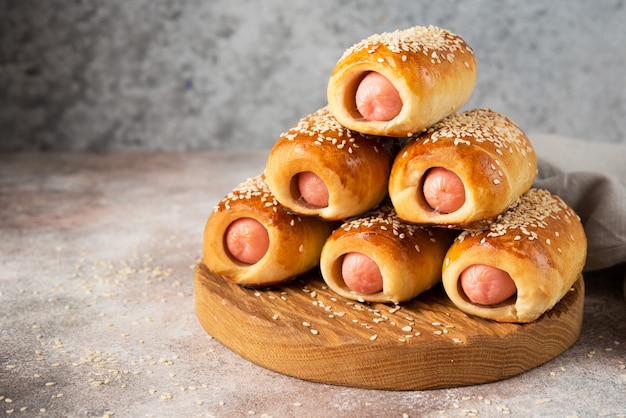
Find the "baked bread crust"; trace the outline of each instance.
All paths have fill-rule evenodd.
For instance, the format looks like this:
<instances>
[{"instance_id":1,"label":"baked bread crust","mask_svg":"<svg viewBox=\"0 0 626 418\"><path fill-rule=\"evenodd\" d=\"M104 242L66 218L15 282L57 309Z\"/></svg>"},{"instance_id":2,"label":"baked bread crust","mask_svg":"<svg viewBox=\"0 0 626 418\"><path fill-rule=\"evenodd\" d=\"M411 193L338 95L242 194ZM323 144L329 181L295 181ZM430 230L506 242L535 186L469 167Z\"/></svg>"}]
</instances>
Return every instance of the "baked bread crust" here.
<instances>
[{"instance_id":1,"label":"baked bread crust","mask_svg":"<svg viewBox=\"0 0 626 418\"><path fill-rule=\"evenodd\" d=\"M476 61L472 50L460 36L434 26L416 27L373 35L347 49L337 63L330 77L327 88L327 97L330 109L340 123L350 129L367 134L387 136L405 137L421 131L461 108L472 95L476 82ZM355 98L357 87L367 73L374 71L380 73L392 83L400 95L402 106L400 113L390 121L368 121L361 116L356 107Z\"/></svg>"},{"instance_id":2,"label":"baked bread crust","mask_svg":"<svg viewBox=\"0 0 626 418\"><path fill-rule=\"evenodd\" d=\"M464 231L455 240L446 255L442 271L444 289L454 304L463 311L469 314L502 322L532 322L554 306L571 288L583 270L587 251L587 241L580 218L562 199L545 190L533 188L523 195L483 231ZM500 304L491 306L472 304L464 294L459 282L459 277L463 270L474 264L484 264L496 267L509 273L517 288L517 295Z\"/></svg>"},{"instance_id":3,"label":"baked bread crust","mask_svg":"<svg viewBox=\"0 0 626 418\"><path fill-rule=\"evenodd\" d=\"M326 106L302 119L289 130L281 135L271 150L267 160L265 171L268 186L278 201L284 206L299 214L322 217L327 220L341 220L367 211L378 205L387 196L387 183L393 159L392 151L387 142L378 137L361 135L340 125ZM296 174L307 171L314 172L323 180L329 190L329 204L325 207L310 206L301 197L297 185Z\"/></svg>"},{"instance_id":4,"label":"baked bread crust","mask_svg":"<svg viewBox=\"0 0 626 418\"><path fill-rule=\"evenodd\" d=\"M255 286L268 286L286 282L318 265L322 246L332 230L332 225L318 218L297 215L283 208L272 195L262 174L240 184L217 204L207 221L204 233L204 248L203 261L208 268L228 280L242 285ZM268 231L270 245L264 257L256 263L251 265L239 262L229 255L224 242L224 236L229 225L234 221L244 217L250 217L260 222Z\"/></svg>"},{"instance_id":5,"label":"baked bread crust","mask_svg":"<svg viewBox=\"0 0 626 418\"><path fill-rule=\"evenodd\" d=\"M411 299L440 282L443 258L456 234L449 230L440 228L431 228L408 224L401 221L397 216L391 205L382 206L361 216L347 220L331 234L323 248L320 260L320 268L323 279L331 290L348 299L371 302L390 303L397 303ZM351 252L359 252L371 258L379 267L383 280L383 291L372 294L360 294L349 289L343 280L341 273L341 267L344 255Z\"/></svg>"},{"instance_id":6,"label":"baked bread crust","mask_svg":"<svg viewBox=\"0 0 626 418\"><path fill-rule=\"evenodd\" d=\"M479 229L500 214L517 198L531 187L537 173L536 155L530 141L521 129L506 116L488 109L474 109L451 115L424 132L418 137L410 139L399 152L393 164L389 180L389 195L400 218L415 223L466 229ZM462 207L452 213L443 213L433 210L425 200L422 190L424 179L429 169L442 166L459 176L465 187L465 202Z\"/></svg>"}]
</instances>

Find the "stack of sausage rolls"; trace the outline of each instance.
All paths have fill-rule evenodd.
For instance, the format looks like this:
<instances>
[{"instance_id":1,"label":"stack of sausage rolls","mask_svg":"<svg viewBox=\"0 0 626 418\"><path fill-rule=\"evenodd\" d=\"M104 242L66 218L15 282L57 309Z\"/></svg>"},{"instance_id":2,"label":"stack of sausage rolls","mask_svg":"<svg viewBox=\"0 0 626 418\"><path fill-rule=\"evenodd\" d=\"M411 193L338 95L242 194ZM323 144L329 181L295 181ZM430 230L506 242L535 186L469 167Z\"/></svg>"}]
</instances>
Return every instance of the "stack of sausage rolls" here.
<instances>
[{"instance_id":1,"label":"stack of sausage rolls","mask_svg":"<svg viewBox=\"0 0 626 418\"><path fill-rule=\"evenodd\" d=\"M461 37L439 27L418 27L370 36L346 50L330 76L327 91L328 104L301 119L280 136L270 151L264 172L240 184L219 202L205 225L203 262L218 275L241 285L262 287L281 284L317 267L328 287L343 297L364 302L402 303L440 283L456 307L469 314L502 322L532 322L563 298L580 275L586 258L586 239L580 219L564 201L547 191L531 188L537 172L536 153L524 132L506 116L488 109L460 110L473 93L476 80L476 61L472 50Z\"/></svg>"}]
</instances>

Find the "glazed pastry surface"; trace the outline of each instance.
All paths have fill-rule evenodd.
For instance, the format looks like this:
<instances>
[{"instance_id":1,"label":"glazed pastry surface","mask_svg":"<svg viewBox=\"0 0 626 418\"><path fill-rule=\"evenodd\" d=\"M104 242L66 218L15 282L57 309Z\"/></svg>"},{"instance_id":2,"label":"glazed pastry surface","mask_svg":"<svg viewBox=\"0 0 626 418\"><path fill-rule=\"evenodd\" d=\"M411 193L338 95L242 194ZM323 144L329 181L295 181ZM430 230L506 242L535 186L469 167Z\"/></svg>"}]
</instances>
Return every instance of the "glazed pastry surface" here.
<instances>
[{"instance_id":1,"label":"glazed pastry surface","mask_svg":"<svg viewBox=\"0 0 626 418\"><path fill-rule=\"evenodd\" d=\"M242 183L235 188L216 205L207 222L204 233L204 248L203 261L212 271L233 282L244 285L255 286L273 285L285 282L315 267L318 263L322 247L332 229L332 225L319 218L298 215L283 208L273 196L265 181L265 176L261 174ZM266 229L269 236L269 246L263 258L253 264L242 263L231 255L225 245L225 235L228 228L233 222L242 218L251 218L261 223Z\"/></svg>"},{"instance_id":2,"label":"glazed pastry surface","mask_svg":"<svg viewBox=\"0 0 626 418\"><path fill-rule=\"evenodd\" d=\"M587 249L586 236L579 217L562 199L545 190L533 188L519 198L484 231L464 231L455 240L446 255L442 272L443 285L452 302L466 313L502 322L517 322L524 323L533 321L552 308L571 288L583 270ZM508 272L515 284L518 293L507 301L493 306L487 306L471 303L464 294L459 282L460 275L467 268L476 264L486 264Z\"/></svg>"},{"instance_id":3,"label":"glazed pastry surface","mask_svg":"<svg viewBox=\"0 0 626 418\"><path fill-rule=\"evenodd\" d=\"M423 130L461 108L473 93L476 81L476 61L472 50L461 37L447 30L432 26L416 27L373 35L347 49L337 63L330 77L327 88L327 98L330 109L340 123L348 128L362 133L386 136L407 137ZM400 112L393 119L384 121L367 120L359 113L356 103L356 91L364 77L371 72L377 72L391 82L399 94L402 105Z\"/></svg>"},{"instance_id":4,"label":"glazed pastry surface","mask_svg":"<svg viewBox=\"0 0 626 418\"><path fill-rule=\"evenodd\" d=\"M419 136L408 141L398 153L393 164L389 180L389 195L400 218L414 223L445 226L467 229L479 229L500 214L517 198L531 187L537 172L537 164L535 152L528 138L522 130L506 116L488 109L473 109L452 115L427 130ZM443 168L455 173L464 184L465 202L459 209L450 213L439 212L427 203L423 192L424 180L430 169Z\"/></svg>"}]
</instances>

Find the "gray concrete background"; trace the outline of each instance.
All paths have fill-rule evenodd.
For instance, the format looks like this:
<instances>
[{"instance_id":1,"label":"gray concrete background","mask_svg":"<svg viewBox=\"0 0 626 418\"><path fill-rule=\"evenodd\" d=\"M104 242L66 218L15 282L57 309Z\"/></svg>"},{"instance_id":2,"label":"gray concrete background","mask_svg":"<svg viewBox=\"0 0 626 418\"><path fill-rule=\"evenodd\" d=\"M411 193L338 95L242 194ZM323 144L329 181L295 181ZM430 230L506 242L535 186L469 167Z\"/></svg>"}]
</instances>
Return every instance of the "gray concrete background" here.
<instances>
[{"instance_id":1,"label":"gray concrete background","mask_svg":"<svg viewBox=\"0 0 626 418\"><path fill-rule=\"evenodd\" d=\"M462 35L474 49L478 60L478 84L467 107L490 107L511 117L528 133L551 133L593 141L626 142L626 5L624 0L575 1L453 0L431 1L402 0L385 3L371 0L321 1L192 0L183 2L164 0L111 0L104 2L48 0L0 0L0 150L166 150L269 149L280 133L325 103L326 83L337 59L347 47L371 34L416 25L439 25Z\"/></svg>"}]
</instances>

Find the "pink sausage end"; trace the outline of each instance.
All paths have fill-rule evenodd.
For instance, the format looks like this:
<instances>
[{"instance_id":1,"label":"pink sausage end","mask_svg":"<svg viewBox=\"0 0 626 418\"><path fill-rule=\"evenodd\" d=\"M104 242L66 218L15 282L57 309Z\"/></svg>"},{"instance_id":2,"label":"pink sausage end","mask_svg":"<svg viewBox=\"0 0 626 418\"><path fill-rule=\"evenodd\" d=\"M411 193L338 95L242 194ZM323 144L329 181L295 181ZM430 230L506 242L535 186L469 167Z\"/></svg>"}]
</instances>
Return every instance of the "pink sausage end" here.
<instances>
[{"instance_id":1,"label":"pink sausage end","mask_svg":"<svg viewBox=\"0 0 626 418\"><path fill-rule=\"evenodd\" d=\"M308 171L299 173L297 176L298 189L303 200L310 205L322 208L323 207L327 207L329 203L329 192L327 187L321 178L313 172Z\"/></svg>"},{"instance_id":2,"label":"pink sausage end","mask_svg":"<svg viewBox=\"0 0 626 418\"><path fill-rule=\"evenodd\" d=\"M399 114L402 108L402 102L398 92L391 82L387 78L376 72L370 72L363 78L358 87L355 95L356 107L359 112L366 120L375 121L390 121Z\"/></svg>"},{"instance_id":3,"label":"pink sausage end","mask_svg":"<svg viewBox=\"0 0 626 418\"><path fill-rule=\"evenodd\" d=\"M345 283L349 289L362 294L371 294L379 292L383 289L383 279L378 265L370 258L360 253L353 252L345 254L342 265L342 276Z\"/></svg>"},{"instance_id":4,"label":"pink sausage end","mask_svg":"<svg viewBox=\"0 0 626 418\"><path fill-rule=\"evenodd\" d=\"M456 211L462 207L465 202L465 190L463 182L456 174L451 171L441 167L436 167L429 170L426 174L424 181L422 193L426 201L431 208L442 213L451 213Z\"/></svg>"},{"instance_id":5,"label":"pink sausage end","mask_svg":"<svg viewBox=\"0 0 626 418\"><path fill-rule=\"evenodd\" d=\"M252 218L240 218L230 224L225 234L225 242L226 248L232 257L241 262L248 264L254 264L260 260L266 253L269 247L269 237L267 229L259 222Z\"/></svg>"},{"instance_id":6,"label":"pink sausage end","mask_svg":"<svg viewBox=\"0 0 626 418\"><path fill-rule=\"evenodd\" d=\"M517 290L514 282L508 273L496 267L480 264L468 266L461 274L460 277L461 286L465 294L472 303L483 305L494 305L503 302L515 294Z\"/></svg>"}]
</instances>

